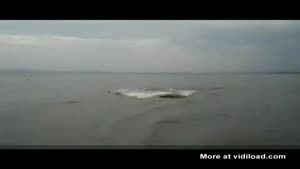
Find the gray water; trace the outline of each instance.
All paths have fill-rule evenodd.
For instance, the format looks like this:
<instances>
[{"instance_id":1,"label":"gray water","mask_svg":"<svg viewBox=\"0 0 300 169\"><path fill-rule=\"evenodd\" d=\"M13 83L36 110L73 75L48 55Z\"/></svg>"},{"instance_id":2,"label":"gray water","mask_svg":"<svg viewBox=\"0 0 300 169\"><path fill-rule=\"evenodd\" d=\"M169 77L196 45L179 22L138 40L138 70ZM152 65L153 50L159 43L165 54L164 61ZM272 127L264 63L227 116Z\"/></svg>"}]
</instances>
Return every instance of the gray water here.
<instances>
[{"instance_id":1,"label":"gray water","mask_svg":"<svg viewBox=\"0 0 300 169\"><path fill-rule=\"evenodd\" d=\"M300 75L286 74L122 74L100 73L0 73L0 145L300 145L300 132L298 124L300 117ZM140 89L164 88L194 89L198 92L188 97L179 99L159 98L140 99L112 94L108 91L124 88Z\"/></svg>"}]
</instances>

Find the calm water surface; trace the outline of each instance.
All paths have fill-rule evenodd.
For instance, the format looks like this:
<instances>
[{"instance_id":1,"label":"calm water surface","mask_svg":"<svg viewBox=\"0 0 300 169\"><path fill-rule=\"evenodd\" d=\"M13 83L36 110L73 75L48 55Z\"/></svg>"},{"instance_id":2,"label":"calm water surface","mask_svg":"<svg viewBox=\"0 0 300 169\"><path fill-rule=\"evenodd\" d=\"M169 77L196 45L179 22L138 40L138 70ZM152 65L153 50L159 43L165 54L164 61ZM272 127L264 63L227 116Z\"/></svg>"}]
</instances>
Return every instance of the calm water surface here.
<instances>
[{"instance_id":1,"label":"calm water surface","mask_svg":"<svg viewBox=\"0 0 300 169\"><path fill-rule=\"evenodd\" d=\"M0 145L149 145L300 145L300 75L286 74L122 74L100 73L0 73ZM193 95L180 99L156 98L140 99L112 94L108 91L125 88L134 89L170 88L189 89L198 90Z\"/></svg>"}]
</instances>

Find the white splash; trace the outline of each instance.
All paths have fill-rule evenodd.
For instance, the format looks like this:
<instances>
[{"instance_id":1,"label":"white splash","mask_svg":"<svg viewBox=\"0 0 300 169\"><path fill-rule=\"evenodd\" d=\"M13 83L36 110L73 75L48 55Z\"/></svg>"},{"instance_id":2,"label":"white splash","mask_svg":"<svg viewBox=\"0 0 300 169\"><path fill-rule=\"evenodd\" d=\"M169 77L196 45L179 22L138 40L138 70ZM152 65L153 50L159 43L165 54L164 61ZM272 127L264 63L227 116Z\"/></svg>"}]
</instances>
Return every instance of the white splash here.
<instances>
[{"instance_id":1,"label":"white splash","mask_svg":"<svg viewBox=\"0 0 300 169\"><path fill-rule=\"evenodd\" d=\"M175 89L157 90L144 90L138 89L134 90L126 89L119 89L111 92L113 93L130 97L135 97L140 99L145 98L160 97L171 98L175 98L186 97L196 92L195 90L183 90Z\"/></svg>"}]
</instances>

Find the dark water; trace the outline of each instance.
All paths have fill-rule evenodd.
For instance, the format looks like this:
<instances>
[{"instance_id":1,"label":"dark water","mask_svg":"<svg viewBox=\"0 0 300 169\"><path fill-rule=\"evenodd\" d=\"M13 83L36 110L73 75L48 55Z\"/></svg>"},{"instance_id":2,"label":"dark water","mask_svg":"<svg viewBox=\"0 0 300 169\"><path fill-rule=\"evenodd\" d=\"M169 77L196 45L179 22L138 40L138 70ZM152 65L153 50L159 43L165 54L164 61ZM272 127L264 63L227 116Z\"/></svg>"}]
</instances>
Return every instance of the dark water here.
<instances>
[{"instance_id":1,"label":"dark water","mask_svg":"<svg viewBox=\"0 0 300 169\"><path fill-rule=\"evenodd\" d=\"M300 128L298 124L300 120L300 75L284 74L125 74L91 73L1 73L0 77L0 145L141 145L273 145L300 145ZM147 99L140 99L117 95L108 92L108 91L123 88L139 89L166 88L195 89L197 93L182 99L153 98Z\"/></svg>"}]
</instances>

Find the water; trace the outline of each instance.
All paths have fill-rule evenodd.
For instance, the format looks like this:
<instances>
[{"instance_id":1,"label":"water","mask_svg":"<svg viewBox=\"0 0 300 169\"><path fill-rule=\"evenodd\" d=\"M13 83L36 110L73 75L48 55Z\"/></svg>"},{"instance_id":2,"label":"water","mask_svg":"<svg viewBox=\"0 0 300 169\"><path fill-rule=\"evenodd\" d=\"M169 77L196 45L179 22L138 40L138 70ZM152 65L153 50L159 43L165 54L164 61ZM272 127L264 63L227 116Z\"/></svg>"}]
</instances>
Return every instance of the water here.
<instances>
[{"instance_id":1,"label":"water","mask_svg":"<svg viewBox=\"0 0 300 169\"><path fill-rule=\"evenodd\" d=\"M110 91L115 94L122 95L130 97L134 97L139 99L143 99L155 97L168 98L183 98L187 97L196 92L197 92L196 90L192 90L176 89L171 88L171 89L131 89L121 89Z\"/></svg>"},{"instance_id":2,"label":"water","mask_svg":"<svg viewBox=\"0 0 300 169\"><path fill-rule=\"evenodd\" d=\"M298 123L300 119L300 75L286 74L122 74L100 73L0 73L0 145L300 145L300 135ZM109 92L118 89L171 89L169 88L191 90L198 91L184 98L177 99L153 97L145 99L141 99L119 95Z\"/></svg>"}]
</instances>

